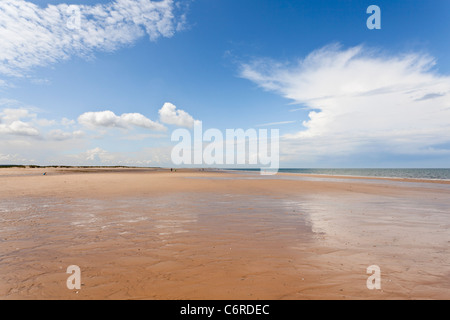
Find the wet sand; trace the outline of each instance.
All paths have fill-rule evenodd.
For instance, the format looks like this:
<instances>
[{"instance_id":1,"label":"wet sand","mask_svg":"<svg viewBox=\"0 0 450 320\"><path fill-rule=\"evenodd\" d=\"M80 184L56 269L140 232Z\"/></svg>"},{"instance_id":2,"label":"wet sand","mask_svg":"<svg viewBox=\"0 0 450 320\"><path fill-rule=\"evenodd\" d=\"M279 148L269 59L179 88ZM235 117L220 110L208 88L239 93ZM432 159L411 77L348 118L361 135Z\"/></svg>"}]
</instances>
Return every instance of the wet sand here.
<instances>
[{"instance_id":1,"label":"wet sand","mask_svg":"<svg viewBox=\"0 0 450 320\"><path fill-rule=\"evenodd\" d=\"M342 178L284 174L273 177L262 177L256 174L179 170L175 173L161 169L12 169L0 169L0 299L450 299L450 185L437 182ZM66 286L68 265L78 265L81 270L81 290L69 290ZM377 264L381 269L381 290L368 290L366 267Z\"/></svg>"}]
</instances>

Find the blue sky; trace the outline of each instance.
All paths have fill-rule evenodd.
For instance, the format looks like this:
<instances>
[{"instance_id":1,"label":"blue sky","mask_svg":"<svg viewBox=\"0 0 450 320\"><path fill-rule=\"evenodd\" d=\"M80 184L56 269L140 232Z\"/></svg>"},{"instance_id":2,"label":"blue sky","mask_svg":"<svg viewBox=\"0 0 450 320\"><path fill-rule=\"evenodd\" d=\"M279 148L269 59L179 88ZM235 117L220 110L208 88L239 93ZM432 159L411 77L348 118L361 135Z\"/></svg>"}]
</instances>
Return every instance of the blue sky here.
<instances>
[{"instance_id":1,"label":"blue sky","mask_svg":"<svg viewBox=\"0 0 450 320\"><path fill-rule=\"evenodd\" d=\"M281 167L447 167L450 151L450 42L448 38L450 3L446 1L326 1L202 0L153 2L149 0L38 1L6 0L0 3L0 79L0 163L94 165L139 165L170 166L171 132L180 127L190 128L195 120L202 120L204 128L278 128L282 137L280 151ZM366 8L373 3L381 8L381 30L368 30ZM67 7L81 11L81 29L67 29Z\"/></svg>"}]
</instances>

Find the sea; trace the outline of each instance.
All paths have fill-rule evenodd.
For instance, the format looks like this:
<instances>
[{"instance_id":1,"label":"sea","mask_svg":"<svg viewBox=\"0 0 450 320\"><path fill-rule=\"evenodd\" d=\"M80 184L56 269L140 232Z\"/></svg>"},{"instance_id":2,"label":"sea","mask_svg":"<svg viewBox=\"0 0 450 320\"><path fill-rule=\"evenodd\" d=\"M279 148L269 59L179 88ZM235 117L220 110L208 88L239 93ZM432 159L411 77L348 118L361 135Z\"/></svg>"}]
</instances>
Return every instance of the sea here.
<instances>
[{"instance_id":1,"label":"sea","mask_svg":"<svg viewBox=\"0 0 450 320\"><path fill-rule=\"evenodd\" d=\"M393 178L422 179L433 180L450 180L450 168L352 168L348 169L338 168L282 168L277 172L284 173L288 173L311 174L318 175L341 176L370 177ZM260 168L240 168L238 169L232 169L239 171L260 171Z\"/></svg>"}]
</instances>

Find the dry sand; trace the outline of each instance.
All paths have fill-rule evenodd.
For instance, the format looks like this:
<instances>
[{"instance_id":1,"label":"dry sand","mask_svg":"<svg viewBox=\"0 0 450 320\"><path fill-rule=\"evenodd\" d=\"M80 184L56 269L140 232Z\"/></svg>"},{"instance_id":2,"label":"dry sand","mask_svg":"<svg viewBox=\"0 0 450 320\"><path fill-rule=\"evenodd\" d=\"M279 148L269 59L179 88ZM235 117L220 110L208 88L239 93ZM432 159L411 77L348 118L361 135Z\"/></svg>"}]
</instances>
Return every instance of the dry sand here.
<instances>
[{"instance_id":1,"label":"dry sand","mask_svg":"<svg viewBox=\"0 0 450 320\"><path fill-rule=\"evenodd\" d=\"M449 184L375 179L355 179L283 174L273 177L262 177L256 174L212 172L128 169L18 169L0 169L0 299L450 299L450 188ZM68 265L78 265L81 270L81 290L69 290L66 286ZM381 290L368 290L366 267L377 264L381 269Z\"/></svg>"}]
</instances>

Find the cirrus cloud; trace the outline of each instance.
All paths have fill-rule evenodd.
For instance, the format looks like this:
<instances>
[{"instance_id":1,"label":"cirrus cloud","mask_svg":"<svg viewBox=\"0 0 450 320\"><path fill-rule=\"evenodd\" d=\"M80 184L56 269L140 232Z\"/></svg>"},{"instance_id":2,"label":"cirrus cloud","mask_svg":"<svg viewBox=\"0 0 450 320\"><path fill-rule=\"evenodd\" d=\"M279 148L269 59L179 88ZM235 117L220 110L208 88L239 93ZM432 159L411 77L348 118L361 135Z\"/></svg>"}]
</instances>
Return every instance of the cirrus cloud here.
<instances>
[{"instance_id":1,"label":"cirrus cloud","mask_svg":"<svg viewBox=\"0 0 450 320\"><path fill-rule=\"evenodd\" d=\"M162 37L171 37L180 27L184 16L178 18L175 13L176 6L173 0L154 1L150 0L117 0L106 4L84 5L69 5L65 4L51 5L43 8L29 1L21 0L1 0L0 5L0 73L9 76L20 76L33 67L46 65L68 59L72 56L90 56L95 50L106 51L113 51L125 45L130 44L147 34L152 41ZM0 79L0 85L5 83Z\"/></svg>"}]
</instances>

